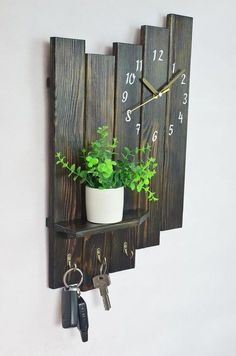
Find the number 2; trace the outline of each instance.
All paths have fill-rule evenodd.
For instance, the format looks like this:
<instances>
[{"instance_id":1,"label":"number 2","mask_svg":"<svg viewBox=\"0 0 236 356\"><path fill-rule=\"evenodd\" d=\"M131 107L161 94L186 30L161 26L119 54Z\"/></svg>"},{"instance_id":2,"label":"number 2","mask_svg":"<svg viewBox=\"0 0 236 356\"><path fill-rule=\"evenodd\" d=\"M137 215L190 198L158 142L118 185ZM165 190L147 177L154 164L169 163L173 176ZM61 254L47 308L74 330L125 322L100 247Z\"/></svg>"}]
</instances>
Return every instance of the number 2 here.
<instances>
[{"instance_id":1,"label":"number 2","mask_svg":"<svg viewBox=\"0 0 236 356\"><path fill-rule=\"evenodd\" d=\"M185 80L186 78L186 74L183 73L181 76L182 80L181 79L181 84L184 85L186 84Z\"/></svg>"}]
</instances>

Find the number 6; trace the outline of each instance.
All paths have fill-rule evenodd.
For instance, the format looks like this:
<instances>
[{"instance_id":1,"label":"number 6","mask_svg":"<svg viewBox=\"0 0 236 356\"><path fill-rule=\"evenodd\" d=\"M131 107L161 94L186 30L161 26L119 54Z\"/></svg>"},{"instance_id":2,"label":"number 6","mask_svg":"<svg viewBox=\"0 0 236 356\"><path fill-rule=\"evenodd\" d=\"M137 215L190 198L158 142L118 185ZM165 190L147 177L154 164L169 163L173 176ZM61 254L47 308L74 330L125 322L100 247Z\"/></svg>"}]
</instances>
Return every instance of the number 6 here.
<instances>
[{"instance_id":1,"label":"number 6","mask_svg":"<svg viewBox=\"0 0 236 356\"><path fill-rule=\"evenodd\" d=\"M158 135L158 131L157 130L153 132L152 138L152 142L155 142L157 139Z\"/></svg>"}]
</instances>

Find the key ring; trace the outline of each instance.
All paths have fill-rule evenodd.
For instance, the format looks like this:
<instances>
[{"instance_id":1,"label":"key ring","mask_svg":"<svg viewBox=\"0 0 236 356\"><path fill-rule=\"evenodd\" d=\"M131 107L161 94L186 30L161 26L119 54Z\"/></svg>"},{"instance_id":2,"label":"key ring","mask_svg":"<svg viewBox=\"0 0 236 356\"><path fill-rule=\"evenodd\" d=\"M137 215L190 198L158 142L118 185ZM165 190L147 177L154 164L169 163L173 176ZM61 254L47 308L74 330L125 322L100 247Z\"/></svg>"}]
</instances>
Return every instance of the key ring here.
<instances>
[{"instance_id":1,"label":"key ring","mask_svg":"<svg viewBox=\"0 0 236 356\"><path fill-rule=\"evenodd\" d=\"M67 284L66 280L69 273L70 274L72 272L76 272L76 271L80 273L81 277L81 278L78 284L76 284L76 288L79 289L80 285L83 283L83 273L80 269L76 267L75 269L74 267L69 269L65 272L65 273L63 277L63 282L66 288L67 288L71 287Z\"/></svg>"}]
</instances>

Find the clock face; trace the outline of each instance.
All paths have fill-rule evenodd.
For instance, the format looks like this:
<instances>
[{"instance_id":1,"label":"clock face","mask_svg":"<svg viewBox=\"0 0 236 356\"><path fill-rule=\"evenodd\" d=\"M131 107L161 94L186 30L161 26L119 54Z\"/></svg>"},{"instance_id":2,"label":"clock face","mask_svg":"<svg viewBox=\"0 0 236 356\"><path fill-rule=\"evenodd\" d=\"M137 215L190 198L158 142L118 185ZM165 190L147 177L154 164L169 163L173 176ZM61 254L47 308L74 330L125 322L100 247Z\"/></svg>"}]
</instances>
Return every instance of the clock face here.
<instances>
[{"instance_id":1,"label":"clock face","mask_svg":"<svg viewBox=\"0 0 236 356\"><path fill-rule=\"evenodd\" d=\"M71 161L78 163L78 153L81 148L96 138L96 131L99 126L107 125L111 136L117 136L121 148L125 146L132 148L149 144L158 164L158 174L152 179L152 190L158 193L159 199L157 203L148 203L145 195L127 191L125 195L125 210L145 209L149 210L150 218L137 228L127 228L121 232L117 231L84 237L78 241L68 238L63 240L52 228L50 232L50 253L53 263L50 269L50 285L55 288L61 285L61 277L65 270L66 253L70 253L80 262L85 275L84 289L92 289L91 278L99 269L95 254L97 248L101 249L102 255L106 256L109 270L111 272L134 267L135 253L131 261L123 254L122 247L126 242L131 250L159 244L160 231L181 227L182 223L187 126L188 108L192 25L192 18L176 15L167 15L167 28L151 26L142 26L140 44L113 43L113 55L85 54L85 41L73 39L51 38L51 159L51 186L50 217L53 222L62 221L71 221L85 218L84 195L83 188L55 170L54 152L62 152ZM171 84L170 89L157 98L153 99L167 83ZM148 100L147 104L140 106Z\"/></svg>"}]
</instances>

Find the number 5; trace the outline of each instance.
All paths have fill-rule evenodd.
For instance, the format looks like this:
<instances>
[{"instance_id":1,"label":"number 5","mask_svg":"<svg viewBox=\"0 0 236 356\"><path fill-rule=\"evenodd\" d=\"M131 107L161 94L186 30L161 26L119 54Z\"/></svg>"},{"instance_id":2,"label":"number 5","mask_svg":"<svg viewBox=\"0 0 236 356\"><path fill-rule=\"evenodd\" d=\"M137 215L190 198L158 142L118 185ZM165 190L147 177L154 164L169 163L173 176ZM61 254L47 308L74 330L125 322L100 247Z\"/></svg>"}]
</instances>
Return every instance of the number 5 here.
<instances>
[{"instance_id":1,"label":"number 5","mask_svg":"<svg viewBox=\"0 0 236 356\"><path fill-rule=\"evenodd\" d=\"M170 137L173 133L174 131L173 127L175 126L172 124L170 124L169 129L169 135Z\"/></svg>"}]
</instances>

